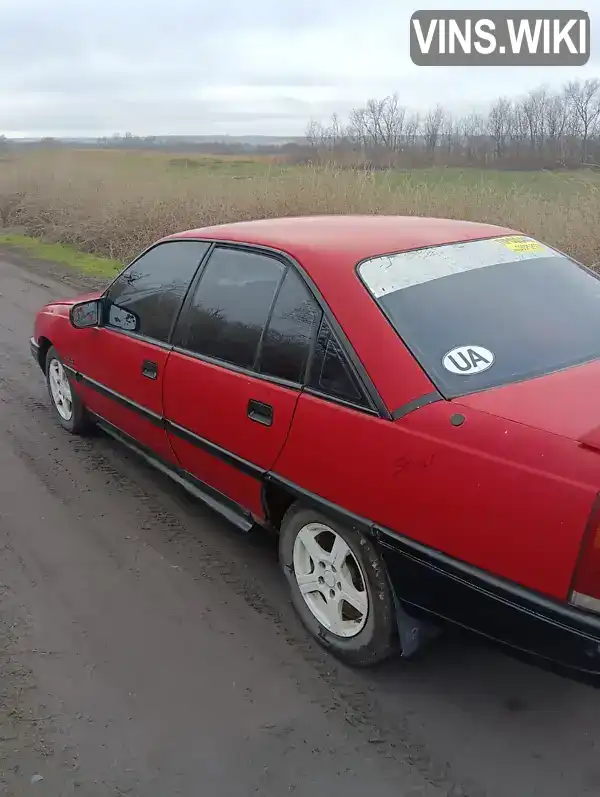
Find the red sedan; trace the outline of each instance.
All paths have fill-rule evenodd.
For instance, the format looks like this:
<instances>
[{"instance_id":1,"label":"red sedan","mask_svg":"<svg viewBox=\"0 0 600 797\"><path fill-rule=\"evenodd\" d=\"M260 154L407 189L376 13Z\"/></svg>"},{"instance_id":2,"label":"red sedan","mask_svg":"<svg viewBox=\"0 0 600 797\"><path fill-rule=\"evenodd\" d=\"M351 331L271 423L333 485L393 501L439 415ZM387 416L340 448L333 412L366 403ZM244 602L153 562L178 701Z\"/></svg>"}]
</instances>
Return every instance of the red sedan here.
<instances>
[{"instance_id":1,"label":"red sedan","mask_svg":"<svg viewBox=\"0 0 600 797\"><path fill-rule=\"evenodd\" d=\"M571 669L600 674L600 278L558 250L507 228L442 219L347 216L263 220L204 228L167 236L143 252L103 292L48 304L38 313L30 349L46 376L58 422L77 435L95 425L122 441L246 531L259 525L278 531L281 562L296 610L308 631L336 656L357 667L376 663L398 649L409 656L433 630L448 621Z\"/></svg>"}]
</instances>

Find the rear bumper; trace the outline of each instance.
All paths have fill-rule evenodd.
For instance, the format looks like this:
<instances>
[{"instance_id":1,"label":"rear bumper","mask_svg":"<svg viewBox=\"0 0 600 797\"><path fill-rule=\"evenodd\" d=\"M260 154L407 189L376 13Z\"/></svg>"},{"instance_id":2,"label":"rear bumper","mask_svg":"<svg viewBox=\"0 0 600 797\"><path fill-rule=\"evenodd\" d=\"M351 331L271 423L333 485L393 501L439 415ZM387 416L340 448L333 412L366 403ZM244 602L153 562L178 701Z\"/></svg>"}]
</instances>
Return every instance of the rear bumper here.
<instances>
[{"instance_id":1,"label":"rear bumper","mask_svg":"<svg viewBox=\"0 0 600 797\"><path fill-rule=\"evenodd\" d=\"M39 355L40 347L33 337L29 340L30 351L32 356L35 360L38 365L40 365Z\"/></svg>"},{"instance_id":2,"label":"rear bumper","mask_svg":"<svg viewBox=\"0 0 600 797\"><path fill-rule=\"evenodd\" d=\"M397 598L410 613L452 623L473 631L503 645L537 659L537 663L554 665L563 670L600 681L600 617L551 599L498 578L387 531L378 530L380 548Z\"/></svg>"}]
</instances>

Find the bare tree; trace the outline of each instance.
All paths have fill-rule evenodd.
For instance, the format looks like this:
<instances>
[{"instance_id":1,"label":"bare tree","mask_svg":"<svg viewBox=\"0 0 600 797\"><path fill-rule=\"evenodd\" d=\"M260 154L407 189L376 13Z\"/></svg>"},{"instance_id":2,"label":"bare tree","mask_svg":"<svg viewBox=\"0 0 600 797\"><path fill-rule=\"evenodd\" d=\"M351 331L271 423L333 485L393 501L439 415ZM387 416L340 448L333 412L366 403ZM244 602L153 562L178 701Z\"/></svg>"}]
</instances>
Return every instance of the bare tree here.
<instances>
[{"instance_id":1,"label":"bare tree","mask_svg":"<svg viewBox=\"0 0 600 797\"><path fill-rule=\"evenodd\" d=\"M310 147L317 149L323 145L326 139L326 131L323 125L319 122L313 119L312 118L309 122L305 131L305 137Z\"/></svg>"},{"instance_id":2,"label":"bare tree","mask_svg":"<svg viewBox=\"0 0 600 797\"><path fill-rule=\"evenodd\" d=\"M547 145L551 156L564 156L565 152L565 134L567 123L569 106L568 97L565 91L560 92L547 98L545 109Z\"/></svg>"},{"instance_id":3,"label":"bare tree","mask_svg":"<svg viewBox=\"0 0 600 797\"><path fill-rule=\"evenodd\" d=\"M425 144L428 154L433 155L438 144L446 113L442 106L438 104L426 114L423 126L423 132L425 140Z\"/></svg>"},{"instance_id":4,"label":"bare tree","mask_svg":"<svg viewBox=\"0 0 600 797\"><path fill-rule=\"evenodd\" d=\"M421 119L419 113L415 113L406 120L404 126L404 142L410 147L414 147L418 141L421 129Z\"/></svg>"},{"instance_id":5,"label":"bare tree","mask_svg":"<svg viewBox=\"0 0 600 797\"><path fill-rule=\"evenodd\" d=\"M581 162L586 162L588 158L589 139L593 135L600 116L600 80L589 78L583 84L579 81L568 83L567 92L570 102L570 106L575 118L579 124L579 134L581 138Z\"/></svg>"},{"instance_id":6,"label":"bare tree","mask_svg":"<svg viewBox=\"0 0 600 797\"><path fill-rule=\"evenodd\" d=\"M530 92L523 100L521 104L522 112L526 122L531 152L539 151L543 145L545 134L545 124L546 90L542 88Z\"/></svg>"},{"instance_id":7,"label":"bare tree","mask_svg":"<svg viewBox=\"0 0 600 797\"><path fill-rule=\"evenodd\" d=\"M467 162L471 163L480 160L485 151L485 143L486 121L482 114L472 113L460 120L458 124L458 129L461 143Z\"/></svg>"},{"instance_id":8,"label":"bare tree","mask_svg":"<svg viewBox=\"0 0 600 797\"><path fill-rule=\"evenodd\" d=\"M489 114L487 126L489 135L494 145L494 154L496 158L502 158L506 150L511 121L512 109L512 105L511 101L501 96L492 107Z\"/></svg>"},{"instance_id":9,"label":"bare tree","mask_svg":"<svg viewBox=\"0 0 600 797\"><path fill-rule=\"evenodd\" d=\"M386 99L381 100L369 99L365 108L366 114L367 126L371 145L380 147L385 145L385 139L383 131L383 123L385 112Z\"/></svg>"},{"instance_id":10,"label":"bare tree","mask_svg":"<svg viewBox=\"0 0 600 797\"><path fill-rule=\"evenodd\" d=\"M406 109L400 105L397 93L385 98L381 126L384 145L392 151L397 151L401 145L405 119L406 115Z\"/></svg>"},{"instance_id":11,"label":"bare tree","mask_svg":"<svg viewBox=\"0 0 600 797\"><path fill-rule=\"evenodd\" d=\"M510 127L510 151L519 157L525 149L528 140L529 132L529 128L528 119L521 102L516 102L513 106Z\"/></svg>"},{"instance_id":12,"label":"bare tree","mask_svg":"<svg viewBox=\"0 0 600 797\"><path fill-rule=\"evenodd\" d=\"M366 108L360 108L352 110L349 121L348 130L348 134L351 141L362 149L366 149L371 143Z\"/></svg>"},{"instance_id":13,"label":"bare tree","mask_svg":"<svg viewBox=\"0 0 600 797\"><path fill-rule=\"evenodd\" d=\"M454 120L450 114L445 113L442 121L440 133L440 144L444 152L451 156L460 147L460 136L458 122Z\"/></svg>"},{"instance_id":14,"label":"bare tree","mask_svg":"<svg viewBox=\"0 0 600 797\"><path fill-rule=\"evenodd\" d=\"M331 116L331 122L328 130L327 139L328 149L333 150L341 144L344 136L342 124L336 112Z\"/></svg>"},{"instance_id":15,"label":"bare tree","mask_svg":"<svg viewBox=\"0 0 600 797\"><path fill-rule=\"evenodd\" d=\"M429 159L439 154L448 163L464 162L484 165L493 162L506 168L521 165L529 168L551 165L562 166L588 162L591 154L600 160L600 79L589 79L584 82L570 82L557 92L542 86L519 98L498 97L487 114L472 113L460 118L454 117L439 103L422 117L402 105L396 93L378 100L372 97L361 107L352 110L346 123L335 113L326 125L312 119L306 129L307 144L321 157L334 158L340 163L348 163L350 159L360 158L360 162L385 167L406 159L406 163L418 163L420 158L411 158L409 154L425 150Z\"/></svg>"}]
</instances>

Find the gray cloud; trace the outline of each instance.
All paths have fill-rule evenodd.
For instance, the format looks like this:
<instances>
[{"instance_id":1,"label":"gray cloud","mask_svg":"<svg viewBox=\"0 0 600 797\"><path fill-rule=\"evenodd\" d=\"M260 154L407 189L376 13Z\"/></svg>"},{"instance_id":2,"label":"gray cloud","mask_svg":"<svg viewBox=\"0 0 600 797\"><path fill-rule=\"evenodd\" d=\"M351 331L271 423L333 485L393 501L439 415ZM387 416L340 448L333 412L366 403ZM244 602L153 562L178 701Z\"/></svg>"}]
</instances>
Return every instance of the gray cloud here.
<instances>
[{"instance_id":1,"label":"gray cloud","mask_svg":"<svg viewBox=\"0 0 600 797\"><path fill-rule=\"evenodd\" d=\"M398 91L405 105L421 109L440 101L459 112L481 107L498 95L528 90L542 83L557 85L572 78L593 76L598 66L600 34L592 24L592 58L587 66L566 72L561 69L429 69L413 67L408 54L408 23L413 9L388 0L224 0L53 0L0 0L0 133L37 135L50 134L109 134L116 131L139 133L241 133L302 134L309 117L325 118L337 110L342 116L368 98ZM512 7L549 9L565 7L563 2L529 0ZM600 0L585 3L593 22ZM445 3L422 0L418 8L440 8ZM480 0L462 0L459 7L478 9ZM486 8L505 7L505 3L487 1Z\"/></svg>"}]
</instances>

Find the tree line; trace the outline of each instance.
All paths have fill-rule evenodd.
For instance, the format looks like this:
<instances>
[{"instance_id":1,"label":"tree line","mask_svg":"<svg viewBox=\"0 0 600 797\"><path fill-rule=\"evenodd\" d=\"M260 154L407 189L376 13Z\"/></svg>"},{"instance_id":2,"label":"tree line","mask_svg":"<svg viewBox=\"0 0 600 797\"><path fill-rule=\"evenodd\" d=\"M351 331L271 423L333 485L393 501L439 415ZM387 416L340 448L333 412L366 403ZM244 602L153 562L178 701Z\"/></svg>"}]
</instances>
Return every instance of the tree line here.
<instances>
[{"instance_id":1,"label":"tree line","mask_svg":"<svg viewBox=\"0 0 600 797\"><path fill-rule=\"evenodd\" d=\"M401 103L398 93L379 99L369 99L364 106L352 110L346 122L335 113L326 125L312 119L305 130L311 160L334 160L342 164L364 164L383 168L395 165L415 166L422 163L456 165L493 166L497 168L571 168L600 164L600 80L593 78L582 81L570 81L557 91L543 85L521 97L497 97L487 112L454 115L440 103L423 113L412 111Z\"/></svg>"}]
</instances>

